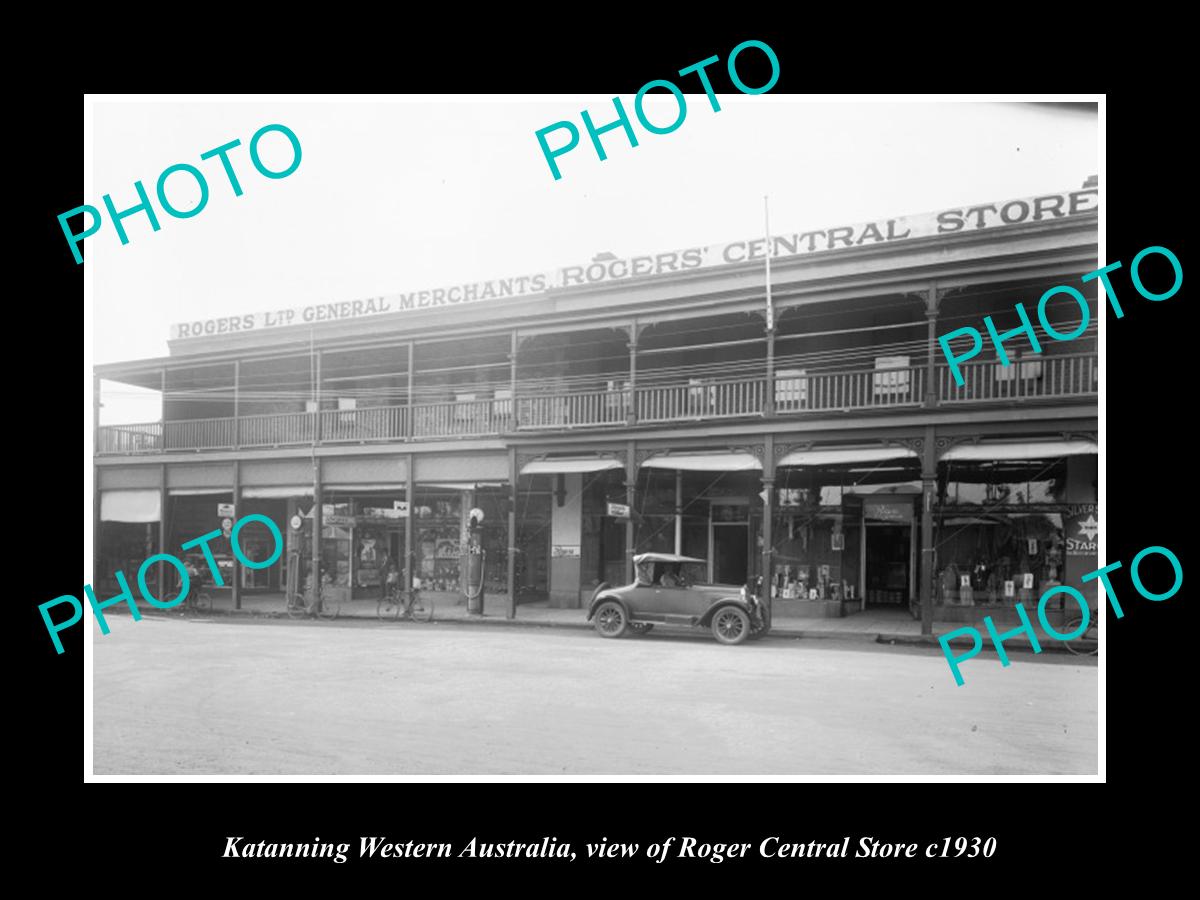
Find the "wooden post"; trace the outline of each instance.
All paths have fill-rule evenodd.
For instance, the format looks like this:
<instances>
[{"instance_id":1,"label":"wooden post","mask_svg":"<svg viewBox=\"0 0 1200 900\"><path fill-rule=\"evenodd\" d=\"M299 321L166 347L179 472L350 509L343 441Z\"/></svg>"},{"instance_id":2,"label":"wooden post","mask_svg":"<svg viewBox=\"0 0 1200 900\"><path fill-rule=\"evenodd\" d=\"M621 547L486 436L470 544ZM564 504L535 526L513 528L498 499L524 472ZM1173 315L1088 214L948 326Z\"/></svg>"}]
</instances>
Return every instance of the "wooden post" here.
<instances>
[{"instance_id":1,"label":"wooden post","mask_svg":"<svg viewBox=\"0 0 1200 900\"><path fill-rule=\"evenodd\" d=\"M675 502L674 553L682 556L682 521L683 499L683 470L675 469Z\"/></svg>"},{"instance_id":2,"label":"wooden post","mask_svg":"<svg viewBox=\"0 0 1200 900\"><path fill-rule=\"evenodd\" d=\"M322 396L321 385L322 351L315 351L315 376L313 390L316 408L314 414L315 418L312 431L314 444L321 441L321 423L322 419L321 412Z\"/></svg>"},{"instance_id":3,"label":"wooden post","mask_svg":"<svg viewBox=\"0 0 1200 900\"><path fill-rule=\"evenodd\" d=\"M240 484L240 460L233 460L232 502L234 506L235 522L242 516ZM232 604L235 611L241 609L241 564L235 552L233 562Z\"/></svg>"},{"instance_id":4,"label":"wooden post","mask_svg":"<svg viewBox=\"0 0 1200 900\"><path fill-rule=\"evenodd\" d=\"M314 604L320 595L321 579L321 537L323 512L320 461L319 457L314 456L312 460L313 470L313 499L314 503L312 515L312 593L307 597L307 601L310 606ZM303 582L299 581L300 588L303 589Z\"/></svg>"},{"instance_id":5,"label":"wooden post","mask_svg":"<svg viewBox=\"0 0 1200 900\"><path fill-rule=\"evenodd\" d=\"M514 619L516 614L516 596L515 567L517 547L516 532L516 512L518 501L518 483L519 473L517 467L516 447L509 447L509 456L510 502L508 516L508 536L507 577L509 598L506 616L510 619Z\"/></svg>"},{"instance_id":6,"label":"wooden post","mask_svg":"<svg viewBox=\"0 0 1200 900\"><path fill-rule=\"evenodd\" d=\"M414 532L416 519L414 482L415 478L415 462L414 455L410 453L406 459L407 474L405 487L408 510L408 515L405 531L405 545L404 588L406 592L410 592L413 586L414 568ZM411 343L410 345L410 362L411 360Z\"/></svg>"},{"instance_id":7,"label":"wooden post","mask_svg":"<svg viewBox=\"0 0 1200 900\"><path fill-rule=\"evenodd\" d=\"M519 339L518 332L514 329L511 335L510 362L510 413L508 430L515 431L519 429L517 398L517 386Z\"/></svg>"},{"instance_id":8,"label":"wooden post","mask_svg":"<svg viewBox=\"0 0 1200 900\"><path fill-rule=\"evenodd\" d=\"M936 407L938 403L938 386L936 380L936 362L937 346L936 340L937 320L940 301L945 291L939 291L937 281L933 280L924 295L926 304L925 314L927 319L927 361L926 386L924 402L925 407Z\"/></svg>"},{"instance_id":9,"label":"wooden post","mask_svg":"<svg viewBox=\"0 0 1200 900\"><path fill-rule=\"evenodd\" d=\"M160 467L160 510L158 536L158 552L163 555L166 551L166 530L168 497L167 474L167 466L164 462ZM159 576L157 589L159 598L167 597L165 570L165 564L159 562L158 567Z\"/></svg>"},{"instance_id":10,"label":"wooden post","mask_svg":"<svg viewBox=\"0 0 1200 900\"><path fill-rule=\"evenodd\" d=\"M233 434L232 445L234 449L240 447L240 360L235 360L234 365L234 369ZM235 496L235 505L237 501Z\"/></svg>"},{"instance_id":11,"label":"wooden post","mask_svg":"<svg viewBox=\"0 0 1200 900\"><path fill-rule=\"evenodd\" d=\"M160 426L161 430L159 442L159 448L160 452L164 452L168 449L167 406L167 372L164 367L160 372L160 390L162 411Z\"/></svg>"},{"instance_id":12,"label":"wooden post","mask_svg":"<svg viewBox=\"0 0 1200 900\"><path fill-rule=\"evenodd\" d=\"M937 457L935 447L936 428L929 424L925 429L922 457L922 488L921 551L918 575L920 579L919 594L921 609L921 634L931 636L933 619L933 588L935 573L936 556L933 534L933 505L936 499L937 469Z\"/></svg>"},{"instance_id":13,"label":"wooden post","mask_svg":"<svg viewBox=\"0 0 1200 900\"><path fill-rule=\"evenodd\" d=\"M407 409L405 435L405 439L411 440L414 433L414 387L413 383L414 375L414 344L411 340L407 345ZM410 506L410 519L413 513ZM412 471L410 467L410 483ZM412 589L410 584L407 589ZM412 457L410 455L410 466Z\"/></svg>"},{"instance_id":14,"label":"wooden post","mask_svg":"<svg viewBox=\"0 0 1200 900\"><path fill-rule=\"evenodd\" d=\"M627 446L627 454L625 472L626 500L630 513L629 517L626 521L626 550L625 554L626 570L626 583L632 583L634 579L634 572L633 559L635 542L634 542L636 487L638 471L636 463L636 441L628 441Z\"/></svg>"},{"instance_id":15,"label":"wooden post","mask_svg":"<svg viewBox=\"0 0 1200 900\"><path fill-rule=\"evenodd\" d=\"M764 440L764 451L762 480L764 491L762 531L762 545L760 571L762 579L761 599L769 603L773 571L773 524L775 472L774 435L767 434Z\"/></svg>"},{"instance_id":16,"label":"wooden post","mask_svg":"<svg viewBox=\"0 0 1200 900\"><path fill-rule=\"evenodd\" d=\"M766 330L766 378L765 389L766 393L763 405L763 412L766 417L773 417L775 413L775 338L776 332L773 325Z\"/></svg>"},{"instance_id":17,"label":"wooden post","mask_svg":"<svg viewBox=\"0 0 1200 900\"><path fill-rule=\"evenodd\" d=\"M629 365L629 404L627 412L627 425L636 425L638 415L637 404L637 373L636 352L638 341L638 324L636 320L631 323L630 340L627 345L630 354Z\"/></svg>"}]
</instances>

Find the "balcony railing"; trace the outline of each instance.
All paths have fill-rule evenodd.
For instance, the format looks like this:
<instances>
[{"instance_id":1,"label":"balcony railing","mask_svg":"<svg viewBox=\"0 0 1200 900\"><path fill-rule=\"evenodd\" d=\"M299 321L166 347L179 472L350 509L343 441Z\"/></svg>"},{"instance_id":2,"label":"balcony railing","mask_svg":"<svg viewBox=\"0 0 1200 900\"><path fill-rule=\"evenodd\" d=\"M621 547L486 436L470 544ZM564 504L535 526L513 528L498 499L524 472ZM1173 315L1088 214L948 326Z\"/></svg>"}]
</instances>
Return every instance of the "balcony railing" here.
<instances>
[{"instance_id":1,"label":"balcony railing","mask_svg":"<svg viewBox=\"0 0 1200 900\"><path fill-rule=\"evenodd\" d=\"M963 384L958 386L951 372L945 368L938 369L939 403L1019 400L1050 397L1069 397L1096 394L1098 390L1098 359L1095 353L1039 357L1016 360L1006 367L997 361L960 365Z\"/></svg>"},{"instance_id":2,"label":"balcony railing","mask_svg":"<svg viewBox=\"0 0 1200 900\"><path fill-rule=\"evenodd\" d=\"M626 390L579 392L521 397L517 401L517 428L528 430L587 427L624 424L628 421L630 409L630 392Z\"/></svg>"},{"instance_id":3,"label":"balcony railing","mask_svg":"<svg viewBox=\"0 0 1200 900\"><path fill-rule=\"evenodd\" d=\"M320 440L324 442L361 442L402 440L406 438L407 408L402 406L383 406L349 410L322 411L320 426Z\"/></svg>"},{"instance_id":4,"label":"balcony railing","mask_svg":"<svg viewBox=\"0 0 1200 900\"><path fill-rule=\"evenodd\" d=\"M414 437L427 438L494 435L511 430L511 401L489 399L414 405L413 409Z\"/></svg>"},{"instance_id":5,"label":"balcony railing","mask_svg":"<svg viewBox=\"0 0 1200 900\"><path fill-rule=\"evenodd\" d=\"M96 453L103 455L130 455L159 452L304 445L313 443L384 442L494 436L520 431L550 431L577 428L612 428L634 423L663 424L752 417L786 419L805 415L920 407L930 400L934 406L976 403L1009 404L1049 399L1095 396L1098 390L1097 356L1093 353L1023 359L1006 368L993 361L962 365L963 387L957 387L947 367L937 367L935 397L927 398L928 369L921 366L829 372L777 371L772 394L765 377L690 379L687 383L639 385L635 389L562 392L520 396L516 399L467 400L398 406L257 415L101 427Z\"/></svg>"},{"instance_id":6,"label":"balcony railing","mask_svg":"<svg viewBox=\"0 0 1200 900\"><path fill-rule=\"evenodd\" d=\"M762 414L766 379L758 378L730 380L720 379L691 379L687 385L658 386L637 388L638 422L659 423L697 419L726 418Z\"/></svg>"},{"instance_id":7,"label":"balcony railing","mask_svg":"<svg viewBox=\"0 0 1200 900\"><path fill-rule=\"evenodd\" d=\"M283 413L277 414L254 415L242 417L238 420L240 446L248 447L281 446L312 443L315 437L315 415L311 413Z\"/></svg>"},{"instance_id":8,"label":"balcony railing","mask_svg":"<svg viewBox=\"0 0 1200 900\"><path fill-rule=\"evenodd\" d=\"M235 447L235 418L207 418L201 419L170 421L162 423L163 448L167 450L186 450L227 449Z\"/></svg>"}]
</instances>

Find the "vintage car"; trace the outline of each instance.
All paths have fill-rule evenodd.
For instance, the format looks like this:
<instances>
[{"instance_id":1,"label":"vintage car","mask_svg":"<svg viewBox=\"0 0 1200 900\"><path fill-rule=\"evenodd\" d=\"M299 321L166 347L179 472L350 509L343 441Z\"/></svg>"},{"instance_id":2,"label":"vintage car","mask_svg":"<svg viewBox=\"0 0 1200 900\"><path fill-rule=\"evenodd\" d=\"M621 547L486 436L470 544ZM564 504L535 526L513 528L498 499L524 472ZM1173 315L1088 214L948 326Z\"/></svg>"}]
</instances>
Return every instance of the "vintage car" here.
<instances>
[{"instance_id":1,"label":"vintage car","mask_svg":"<svg viewBox=\"0 0 1200 900\"><path fill-rule=\"evenodd\" d=\"M704 560L667 553L643 553L634 558L637 581L621 588L601 583L593 594L587 616L601 636L614 639L627 633L644 634L656 624L709 627L719 643L731 645L766 635L771 625L769 603L762 601L744 586L694 583L688 577L692 564L705 564Z\"/></svg>"}]
</instances>

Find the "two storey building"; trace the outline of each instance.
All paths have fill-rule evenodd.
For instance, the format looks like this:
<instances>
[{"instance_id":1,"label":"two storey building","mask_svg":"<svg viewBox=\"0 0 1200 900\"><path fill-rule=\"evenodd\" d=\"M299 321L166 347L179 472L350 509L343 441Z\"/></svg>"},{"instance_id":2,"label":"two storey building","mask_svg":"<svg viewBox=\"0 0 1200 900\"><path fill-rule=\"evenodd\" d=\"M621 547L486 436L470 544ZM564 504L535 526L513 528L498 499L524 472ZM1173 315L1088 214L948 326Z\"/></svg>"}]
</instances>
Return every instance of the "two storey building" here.
<instances>
[{"instance_id":1,"label":"two storey building","mask_svg":"<svg viewBox=\"0 0 1200 900\"><path fill-rule=\"evenodd\" d=\"M1078 280L1098 266L1096 188L626 259L606 255L554 272L373 299L280 309L185 323L175 328L167 356L96 367L96 396L127 384L162 392L161 422L95 426L95 577L102 586L157 551L179 554L182 543L254 512L276 521L288 547L264 570L240 566L223 537L213 543L233 607L276 602L319 567L345 602L374 599L391 562L446 602L464 597L471 579L466 543L481 547L484 612L518 616L524 603L582 606L599 583L627 581L638 551L675 551L706 560L703 577L732 584L762 579L779 615L853 615L871 607L909 611L931 621L997 617L1056 583L1073 584L1097 566L1097 310L1095 286ZM1033 310L1044 291L1071 283L1089 299L1089 322L1074 341L1009 339L1013 365L1003 365L990 345L962 367L964 385L954 381L935 338L990 315L1001 332L1020 325L1013 304ZM1083 312L1068 298L1050 304L1047 315L1060 333L1076 330ZM247 526L240 542L251 560L270 555L267 529Z\"/></svg>"}]
</instances>

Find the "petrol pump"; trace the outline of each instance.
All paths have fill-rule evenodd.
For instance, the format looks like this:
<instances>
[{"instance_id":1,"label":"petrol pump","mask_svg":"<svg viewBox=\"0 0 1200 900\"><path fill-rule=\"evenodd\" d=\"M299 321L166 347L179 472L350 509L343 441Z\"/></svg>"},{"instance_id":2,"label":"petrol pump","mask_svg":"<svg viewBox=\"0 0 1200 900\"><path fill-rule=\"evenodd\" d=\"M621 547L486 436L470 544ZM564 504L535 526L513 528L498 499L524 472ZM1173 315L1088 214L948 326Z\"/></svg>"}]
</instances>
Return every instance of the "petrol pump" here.
<instances>
[{"instance_id":1,"label":"petrol pump","mask_svg":"<svg viewBox=\"0 0 1200 900\"><path fill-rule=\"evenodd\" d=\"M486 559L486 552L483 546L481 529L484 513L480 508L472 508L469 513L467 533L467 539L465 543L465 569L466 575L464 586L467 602L467 610L469 614L482 615L484 600L484 575Z\"/></svg>"}]
</instances>

